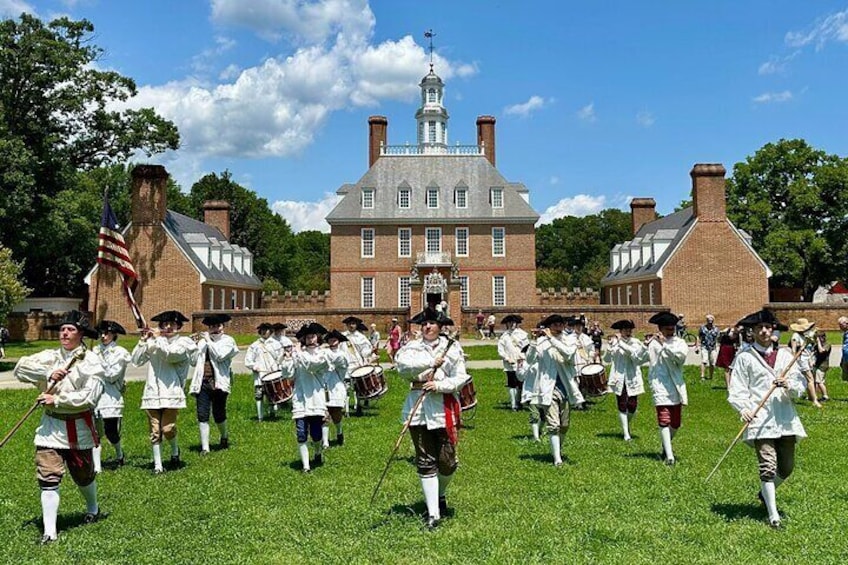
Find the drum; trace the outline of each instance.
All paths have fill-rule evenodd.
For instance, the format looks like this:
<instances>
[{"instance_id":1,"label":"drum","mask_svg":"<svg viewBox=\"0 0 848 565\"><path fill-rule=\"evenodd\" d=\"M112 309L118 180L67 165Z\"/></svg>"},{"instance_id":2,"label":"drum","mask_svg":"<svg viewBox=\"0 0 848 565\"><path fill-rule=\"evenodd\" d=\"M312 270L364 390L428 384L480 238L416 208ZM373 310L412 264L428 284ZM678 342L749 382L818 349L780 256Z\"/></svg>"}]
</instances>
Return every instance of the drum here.
<instances>
[{"instance_id":1,"label":"drum","mask_svg":"<svg viewBox=\"0 0 848 565\"><path fill-rule=\"evenodd\" d=\"M294 391L294 380L283 377L280 371L274 371L263 376L261 380L263 391L272 404L279 404L287 401L292 398Z\"/></svg>"},{"instance_id":2,"label":"drum","mask_svg":"<svg viewBox=\"0 0 848 565\"><path fill-rule=\"evenodd\" d=\"M382 367L373 365L365 365L352 370L349 374L357 397L358 399L370 399L380 397L384 392L385 382L382 375ZM379 375L375 374L379 371Z\"/></svg>"},{"instance_id":3,"label":"drum","mask_svg":"<svg viewBox=\"0 0 848 565\"><path fill-rule=\"evenodd\" d=\"M381 397L388 392L388 388L384 373L384 369L380 366L376 365L373 372L371 376L374 385L379 387L380 391L377 395L377 397Z\"/></svg>"},{"instance_id":4,"label":"drum","mask_svg":"<svg viewBox=\"0 0 848 565\"><path fill-rule=\"evenodd\" d=\"M461 389L459 394L461 411L471 410L476 407L477 403L476 394L476 390L474 385L473 378L469 377Z\"/></svg>"},{"instance_id":5,"label":"drum","mask_svg":"<svg viewBox=\"0 0 848 565\"><path fill-rule=\"evenodd\" d=\"M607 379L604 365L597 363L584 365L580 373L579 379L581 387L586 390L589 395L594 396L600 396L606 393L607 389Z\"/></svg>"}]
</instances>

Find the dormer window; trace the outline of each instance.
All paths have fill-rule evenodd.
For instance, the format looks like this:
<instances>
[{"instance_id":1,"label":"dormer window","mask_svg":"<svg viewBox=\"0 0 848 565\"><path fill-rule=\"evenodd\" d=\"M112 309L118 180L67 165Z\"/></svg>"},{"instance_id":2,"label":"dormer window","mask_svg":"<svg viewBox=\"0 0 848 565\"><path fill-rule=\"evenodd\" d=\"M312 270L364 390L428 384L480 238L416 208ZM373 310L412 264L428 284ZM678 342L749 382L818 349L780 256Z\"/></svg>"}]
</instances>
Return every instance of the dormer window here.
<instances>
[{"instance_id":1,"label":"dormer window","mask_svg":"<svg viewBox=\"0 0 848 565\"><path fill-rule=\"evenodd\" d=\"M438 187L428 187L427 190L427 198L426 196L427 207L431 209L435 209L439 207L439 191Z\"/></svg>"},{"instance_id":2,"label":"dormer window","mask_svg":"<svg viewBox=\"0 0 848 565\"><path fill-rule=\"evenodd\" d=\"M411 200L411 189L408 187L402 187L398 189L398 207L401 209L409 209Z\"/></svg>"},{"instance_id":3,"label":"dormer window","mask_svg":"<svg viewBox=\"0 0 848 565\"><path fill-rule=\"evenodd\" d=\"M490 201L493 208L503 208L503 187L492 187L490 190Z\"/></svg>"},{"instance_id":4,"label":"dormer window","mask_svg":"<svg viewBox=\"0 0 848 565\"><path fill-rule=\"evenodd\" d=\"M467 208L467 188L462 187L455 189L455 204L458 209L463 209Z\"/></svg>"},{"instance_id":5,"label":"dormer window","mask_svg":"<svg viewBox=\"0 0 848 565\"><path fill-rule=\"evenodd\" d=\"M373 188L362 188L362 209L374 209L374 192L375 192Z\"/></svg>"}]
</instances>

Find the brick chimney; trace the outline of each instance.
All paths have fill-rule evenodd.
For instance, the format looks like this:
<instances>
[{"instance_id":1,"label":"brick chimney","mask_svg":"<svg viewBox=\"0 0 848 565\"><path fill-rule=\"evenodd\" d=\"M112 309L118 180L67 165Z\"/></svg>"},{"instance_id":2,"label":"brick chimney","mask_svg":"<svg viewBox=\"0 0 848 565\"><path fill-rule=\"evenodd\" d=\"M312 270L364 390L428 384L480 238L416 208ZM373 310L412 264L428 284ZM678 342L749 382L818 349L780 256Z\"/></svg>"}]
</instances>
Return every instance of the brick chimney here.
<instances>
[{"instance_id":1,"label":"brick chimney","mask_svg":"<svg viewBox=\"0 0 848 565\"><path fill-rule=\"evenodd\" d=\"M656 203L653 198L633 198L630 203L632 220L632 234L635 235L643 225L656 219L656 210L655 212Z\"/></svg>"},{"instance_id":2,"label":"brick chimney","mask_svg":"<svg viewBox=\"0 0 848 565\"><path fill-rule=\"evenodd\" d=\"M210 200L204 202L203 206L204 214L204 223L220 230L227 241L230 237L230 212L231 206L227 201L219 200Z\"/></svg>"},{"instance_id":3,"label":"brick chimney","mask_svg":"<svg viewBox=\"0 0 848 565\"><path fill-rule=\"evenodd\" d=\"M134 225L159 225L164 221L167 208L167 181L169 176L165 168L160 165L137 165L131 172L132 183L131 202L131 220Z\"/></svg>"},{"instance_id":4,"label":"brick chimney","mask_svg":"<svg viewBox=\"0 0 848 565\"><path fill-rule=\"evenodd\" d=\"M387 143L387 131L388 121L386 117L374 115L369 117L368 121L369 127L369 168L373 166L376 161L380 156L380 148Z\"/></svg>"},{"instance_id":5,"label":"brick chimney","mask_svg":"<svg viewBox=\"0 0 848 565\"><path fill-rule=\"evenodd\" d=\"M495 125L496 121L495 117L490 115L481 115L476 119L477 129L477 142L478 146L484 146L485 155L492 165L496 166Z\"/></svg>"},{"instance_id":6,"label":"brick chimney","mask_svg":"<svg viewBox=\"0 0 848 565\"><path fill-rule=\"evenodd\" d=\"M725 181L726 171L722 164L699 164L694 165L690 173L692 180L692 194L694 210L694 216L701 222L723 222L726 218Z\"/></svg>"}]
</instances>

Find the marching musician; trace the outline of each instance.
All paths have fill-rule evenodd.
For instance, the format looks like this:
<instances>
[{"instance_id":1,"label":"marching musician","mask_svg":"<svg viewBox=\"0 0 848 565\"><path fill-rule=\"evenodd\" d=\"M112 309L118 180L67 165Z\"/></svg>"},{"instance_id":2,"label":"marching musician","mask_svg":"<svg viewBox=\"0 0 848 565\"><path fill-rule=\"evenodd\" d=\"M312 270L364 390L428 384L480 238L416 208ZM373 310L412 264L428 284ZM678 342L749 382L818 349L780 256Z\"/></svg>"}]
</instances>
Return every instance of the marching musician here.
<instances>
[{"instance_id":1,"label":"marching musician","mask_svg":"<svg viewBox=\"0 0 848 565\"><path fill-rule=\"evenodd\" d=\"M595 354L594 340L585 332L586 315L582 314L579 316L566 318L566 340L574 339L577 347L577 354L575 357L575 366L574 377L580 396L574 408L578 410L586 410L588 406L583 397L588 394L588 391L580 387L580 376L584 368L589 364L594 362Z\"/></svg>"},{"instance_id":2,"label":"marching musician","mask_svg":"<svg viewBox=\"0 0 848 565\"><path fill-rule=\"evenodd\" d=\"M565 390L569 404L576 409L581 410L585 410L585 400L579 386L579 374L576 369L577 360L575 357L565 369L568 373L568 378L565 384ZM556 335L558 340L565 344L570 348L574 348L575 352L579 351L580 343L574 331L574 318L561 316L559 317L564 325Z\"/></svg>"},{"instance_id":3,"label":"marching musician","mask_svg":"<svg viewBox=\"0 0 848 565\"><path fill-rule=\"evenodd\" d=\"M161 446L163 438L169 441L171 450L170 466L177 469L180 465L180 453L177 434L177 421L178 411L186 407L186 398L184 389L189 370L196 359L198 350L197 345L191 338L178 335L184 322L190 321L181 313L174 310L161 312L150 319L158 324L158 332L149 328L143 329L141 338L132 353L132 363L138 367L149 362L147 378L142 396L141 409L145 410L148 418L153 455L154 474L164 473L162 461Z\"/></svg>"},{"instance_id":4,"label":"marching musician","mask_svg":"<svg viewBox=\"0 0 848 565\"><path fill-rule=\"evenodd\" d=\"M320 349L321 337L328 331L315 321L301 327L295 336L300 342L300 347L295 349L291 357L284 358L281 363L281 370L284 376L294 380L294 391L292 399L292 417L295 422L296 437L304 473L309 473L311 469L307 439L311 436L314 452L313 465L317 467L323 464L322 424L326 415L327 407L324 386L324 377L330 366L324 349Z\"/></svg>"},{"instance_id":5,"label":"marching musician","mask_svg":"<svg viewBox=\"0 0 848 565\"><path fill-rule=\"evenodd\" d=\"M521 383L516 376L516 369L518 361L523 357L521 350L530 342L527 333L519 327L523 320L519 315L511 314L504 317L500 322L507 327L499 339L497 344L498 354L502 358L504 370L506 377L506 383L509 393L511 409L516 412L519 408L519 391Z\"/></svg>"},{"instance_id":6,"label":"marching musician","mask_svg":"<svg viewBox=\"0 0 848 565\"><path fill-rule=\"evenodd\" d=\"M662 459L668 465L675 465L675 459L672 447L672 441L681 425L682 415L682 406L688 405L688 396L685 382L683 378L683 368L688 352L688 346L682 338L676 336L676 328L679 318L670 312L662 312L650 317L649 322L658 326L659 332L652 335L648 344L649 366L649 382L656 411L662 446Z\"/></svg>"},{"instance_id":7,"label":"marching musician","mask_svg":"<svg viewBox=\"0 0 848 565\"><path fill-rule=\"evenodd\" d=\"M570 417L569 388L577 389L574 378L575 357L578 350L574 339L566 340L563 335L566 320L562 315L554 314L539 322L545 328L544 333L536 341L536 350L538 361L537 387L538 392L537 401L541 412L545 414L546 428L549 434L553 463L557 468L563 464L561 453L561 442L570 427Z\"/></svg>"},{"instance_id":8,"label":"marching musician","mask_svg":"<svg viewBox=\"0 0 848 565\"><path fill-rule=\"evenodd\" d=\"M104 372L104 390L95 409L95 421L97 433L100 438L105 436L114 447L116 453L115 466L124 466L124 455L121 443L122 415L124 404L123 392L125 388L125 377L126 369L131 360L130 353L123 347L117 345L118 335L126 334L125 328L116 322L107 320L102 320L96 329L100 337L100 343L94 348L94 352L100 357ZM102 469L101 460L102 446L95 446L92 451L95 472L100 473Z\"/></svg>"},{"instance_id":9,"label":"marching musician","mask_svg":"<svg viewBox=\"0 0 848 565\"><path fill-rule=\"evenodd\" d=\"M263 420L263 397L267 397L264 392L261 378L267 374L279 370L279 364L285 353L283 345L273 337L274 330L272 324L262 323L256 329L260 337L249 346L245 355L244 363L246 368L252 371L254 380L254 397L256 404L258 422ZM277 412L277 405L269 402L269 418Z\"/></svg>"},{"instance_id":10,"label":"marching musician","mask_svg":"<svg viewBox=\"0 0 848 565\"><path fill-rule=\"evenodd\" d=\"M342 332L347 339L347 343L343 344L346 350L349 358L349 370L353 370L365 365L371 364L374 351L370 341L367 336L362 333L368 329L360 318L353 316L349 316L341 321L347 327L346 331ZM354 389L353 395L354 399L355 415L360 417L363 413L362 408ZM367 406L367 400L362 402Z\"/></svg>"},{"instance_id":11,"label":"marching musician","mask_svg":"<svg viewBox=\"0 0 848 565\"><path fill-rule=\"evenodd\" d=\"M610 364L609 386L616 396L620 422L622 427L624 441L631 441L630 428L630 423L637 409L638 396L645 392L641 367L648 359L647 347L638 339L631 336L635 325L633 320L618 320L612 324L611 329L616 330L617 334L610 338L608 347L603 356L604 362Z\"/></svg>"},{"instance_id":12,"label":"marching musician","mask_svg":"<svg viewBox=\"0 0 848 565\"><path fill-rule=\"evenodd\" d=\"M213 314L203 318L202 323L207 327L207 331L201 332L196 340L198 350L189 391L196 399L196 408L201 444L201 457L210 453L210 427L209 422L210 410L220 433L220 449L227 449L229 445L226 405L232 382L231 362L239 350L234 339L224 333L224 325L232 319L228 314Z\"/></svg>"},{"instance_id":13,"label":"marching musician","mask_svg":"<svg viewBox=\"0 0 848 565\"><path fill-rule=\"evenodd\" d=\"M291 352L291 349L294 345L293 341L287 336L285 335L285 331L288 327L286 324L279 322L272 324L273 332L273 338L282 346L283 350L287 349Z\"/></svg>"},{"instance_id":14,"label":"marching musician","mask_svg":"<svg viewBox=\"0 0 848 565\"><path fill-rule=\"evenodd\" d=\"M19 381L35 385L41 393L36 400L45 407L35 437L35 459L38 483L40 488L43 526L42 544L49 544L58 538L57 519L60 500L59 489L66 467L86 503L85 525L94 522L101 516L97 499L96 475L94 471L92 451L99 443L94 424L93 411L103 390L104 370L99 357L93 352L85 352L82 342L83 337L97 337L97 332L89 326L86 316L78 311L71 311L57 324L44 327L59 331L60 348L22 357L15 366L13 373Z\"/></svg>"},{"instance_id":15,"label":"marching musician","mask_svg":"<svg viewBox=\"0 0 848 565\"><path fill-rule=\"evenodd\" d=\"M771 341L772 331L781 327L773 312L762 310L744 317L738 324L753 329L754 341L751 348L739 352L735 360L728 393L728 401L734 409L738 411L742 420L750 423L743 438L746 443L754 448L758 460L761 485L759 499L767 508L769 526L780 529L781 523L776 503L776 489L793 472L795 444L806 435L791 398L798 398L807 389L807 382L798 364L794 364L793 356L789 349L776 347ZM754 415L756 408L770 392L772 387L776 387L758 412Z\"/></svg>"},{"instance_id":16,"label":"marching musician","mask_svg":"<svg viewBox=\"0 0 848 565\"><path fill-rule=\"evenodd\" d=\"M440 334L442 327L453 325L453 321L429 308L416 315L409 323L421 324L422 337L418 340L410 341L399 350L395 357L399 374L412 384L402 411L403 422L409 422L410 435L415 448L417 468L428 512L426 523L427 529L434 529L447 511L446 490L457 467L456 447L460 422L460 405L455 395L470 377L466 371L464 356L460 347L449 347L450 341ZM422 395L426 395L414 413L413 409Z\"/></svg>"},{"instance_id":17,"label":"marching musician","mask_svg":"<svg viewBox=\"0 0 848 565\"><path fill-rule=\"evenodd\" d=\"M536 340L532 340L522 349L523 359L518 361L516 372L516 376L522 383L522 393L521 400L522 404L528 404L529 410L529 421L534 442L540 442L540 423L543 408L542 401L542 391L540 387L538 357ZM537 326L537 330L542 329ZM534 330L534 335L538 335Z\"/></svg>"},{"instance_id":18,"label":"marching musician","mask_svg":"<svg viewBox=\"0 0 848 565\"><path fill-rule=\"evenodd\" d=\"M322 440L324 449L329 447L329 422L333 422L336 433L336 442L338 446L344 445L344 439L342 423L343 415L343 410L347 403L348 394L345 382L347 377L348 361L347 355L339 345L348 339L340 332L334 329L324 337L328 348L325 352L329 365L328 371L324 374L324 384L326 392L327 409L328 415L324 422L322 429Z\"/></svg>"}]
</instances>

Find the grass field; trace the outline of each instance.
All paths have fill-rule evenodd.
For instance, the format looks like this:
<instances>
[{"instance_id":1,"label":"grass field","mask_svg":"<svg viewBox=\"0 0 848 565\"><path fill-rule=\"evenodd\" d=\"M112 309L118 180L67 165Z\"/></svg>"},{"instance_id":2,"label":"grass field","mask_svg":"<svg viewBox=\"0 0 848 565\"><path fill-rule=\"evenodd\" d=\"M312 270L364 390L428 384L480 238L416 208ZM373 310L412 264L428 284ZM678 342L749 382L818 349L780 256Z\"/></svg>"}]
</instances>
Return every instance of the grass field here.
<instances>
[{"instance_id":1,"label":"grass field","mask_svg":"<svg viewBox=\"0 0 848 565\"><path fill-rule=\"evenodd\" d=\"M643 396L634 424L634 442L622 442L613 397L602 399L586 413L572 413L572 427L563 443L564 467L552 466L546 441L537 445L528 439L527 413L507 410L501 370L474 371L479 403L475 416L461 434L459 457L461 464L449 491L450 515L434 533L422 530L423 499L411 459L412 447L406 439L373 507L367 502L401 426L398 419L404 391L395 373L389 373L390 393L362 417L345 419L346 444L329 450L324 466L305 476L300 471L292 422L287 413L277 421L256 422L250 379L239 375L230 403L232 448L200 458L192 400L180 417L184 467L160 476L152 476L145 418L139 409L141 383L129 385L124 430L128 466L104 472L98 480L101 505L109 517L93 525L81 526L84 502L68 477L63 483L59 542L41 549L39 492L34 477L32 437L38 419L35 415L0 453L0 563L406 563L429 562L496 563L844 563L848 555L845 548L848 456L845 449L848 387L832 369L829 380L833 400L818 412L802 400L797 407L810 437L799 445L795 475L778 490L778 504L784 516L784 530L770 530L755 495L759 487L753 451L739 444L709 484L703 481L741 425L727 404L722 379L698 383L697 367L687 367L691 404L684 412L683 426L674 443L679 464L669 469L658 461L659 441L649 397ZM4 434L35 398L34 391L0 392L0 428ZM104 448L104 460L113 457L111 446Z\"/></svg>"}]
</instances>

